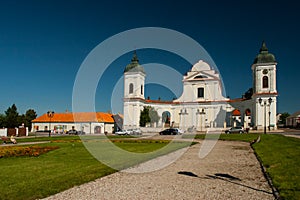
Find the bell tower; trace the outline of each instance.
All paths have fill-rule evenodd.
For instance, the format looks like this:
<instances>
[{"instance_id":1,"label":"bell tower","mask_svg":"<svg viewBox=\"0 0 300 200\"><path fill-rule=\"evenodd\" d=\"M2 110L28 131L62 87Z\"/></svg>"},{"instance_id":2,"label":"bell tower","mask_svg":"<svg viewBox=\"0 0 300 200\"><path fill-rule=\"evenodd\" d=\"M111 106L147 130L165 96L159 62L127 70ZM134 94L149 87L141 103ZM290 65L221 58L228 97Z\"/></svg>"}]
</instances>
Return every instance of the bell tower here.
<instances>
[{"instance_id":1,"label":"bell tower","mask_svg":"<svg viewBox=\"0 0 300 200\"><path fill-rule=\"evenodd\" d=\"M253 83L253 98L255 106L254 115L254 119L257 129L264 129L265 132L267 129L271 130L276 129L276 115L277 99L276 76L276 69L277 63L274 55L269 52L265 42L263 40L259 53L254 60L252 65Z\"/></svg>"},{"instance_id":2,"label":"bell tower","mask_svg":"<svg viewBox=\"0 0 300 200\"><path fill-rule=\"evenodd\" d=\"M126 66L124 72L124 105L123 109L124 117L123 128L125 129L134 128L138 128L139 126L140 111L143 109L143 101L145 100L144 93L145 78L146 74L143 67L139 64L139 61L137 56L136 51L135 51L131 60L131 63Z\"/></svg>"},{"instance_id":3,"label":"bell tower","mask_svg":"<svg viewBox=\"0 0 300 200\"><path fill-rule=\"evenodd\" d=\"M132 60L131 58L131 63L127 65L124 71L124 98L139 98L144 99L144 89L145 77L145 73L144 69L139 63L139 61L135 50Z\"/></svg>"},{"instance_id":4,"label":"bell tower","mask_svg":"<svg viewBox=\"0 0 300 200\"><path fill-rule=\"evenodd\" d=\"M253 80L253 92L256 93L277 93L276 86L276 67L277 63L276 62L275 57L273 54L269 53L267 48L265 42L263 42L259 53L255 59L253 65L252 64Z\"/></svg>"}]
</instances>

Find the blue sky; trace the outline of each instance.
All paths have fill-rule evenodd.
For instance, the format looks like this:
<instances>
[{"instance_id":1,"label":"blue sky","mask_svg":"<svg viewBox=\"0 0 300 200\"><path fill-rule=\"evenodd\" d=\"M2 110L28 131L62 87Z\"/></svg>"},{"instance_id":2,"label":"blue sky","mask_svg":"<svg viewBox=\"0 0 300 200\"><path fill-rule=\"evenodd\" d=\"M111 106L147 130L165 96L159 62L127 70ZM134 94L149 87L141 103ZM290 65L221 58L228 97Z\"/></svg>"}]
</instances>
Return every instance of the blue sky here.
<instances>
[{"instance_id":1,"label":"blue sky","mask_svg":"<svg viewBox=\"0 0 300 200\"><path fill-rule=\"evenodd\" d=\"M289 1L278 2L274 1L247 1L243 2L229 1L170 1L72 1L40 0L14 1L0 1L0 65L1 69L0 100L0 114L4 111L15 102L21 114L32 107L39 115L50 110L57 112L63 112L67 109L72 111L72 90L77 71L88 54L100 43L109 37L126 30L141 27L162 27L176 30L190 36L205 48L215 62L223 78L227 95L233 98L239 97L252 86L251 65L259 50L262 40L265 40L270 52L275 54L278 64L277 68L278 112L287 112L292 113L300 109L299 93L297 89L300 72L299 45L300 47L299 12L299 4ZM122 56L113 63L106 72L106 77L101 84L105 86L97 91L96 100L96 110L101 111L111 110L110 100L112 88L123 72L124 68L130 61L133 54L129 53ZM190 67L186 62L165 52L156 53L150 50L138 50L138 55L141 64L152 62L162 63L177 68L183 75ZM167 90L162 93L158 86L152 85L147 88L146 95L154 99L159 97L163 99L172 98L172 94Z\"/></svg>"}]
</instances>

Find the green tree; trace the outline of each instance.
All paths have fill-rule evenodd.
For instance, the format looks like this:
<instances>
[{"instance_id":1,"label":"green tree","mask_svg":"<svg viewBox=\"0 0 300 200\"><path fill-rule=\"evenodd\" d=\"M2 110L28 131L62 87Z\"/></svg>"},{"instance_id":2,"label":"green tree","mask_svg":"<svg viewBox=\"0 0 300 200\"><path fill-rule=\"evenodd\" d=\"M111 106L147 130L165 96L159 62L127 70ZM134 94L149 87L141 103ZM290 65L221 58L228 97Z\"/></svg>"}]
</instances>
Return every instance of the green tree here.
<instances>
[{"instance_id":1,"label":"green tree","mask_svg":"<svg viewBox=\"0 0 300 200\"><path fill-rule=\"evenodd\" d=\"M18 124L17 122L18 126L19 126L23 124L25 124L25 116L23 113L22 115L18 115Z\"/></svg>"},{"instance_id":2,"label":"green tree","mask_svg":"<svg viewBox=\"0 0 300 200\"><path fill-rule=\"evenodd\" d=\"M32 125L32 120L34 120L37 116L36 112L32 109L30 109L26 111L25 115L24 124L25 122L25 127L28 127L28 130L31 131Z\"/></svg>"},{"instance_id":3,"label":"green tree","mask_svg":"<svg viewBox=\"0 0 300 200\"><path fill-rule=\"evenodd\" d=\"M5 126L8 128L13 128L18 127L19 124L18 119L19 114L18 114L16 105L14 103L12 106L8 108L5 112Z\"/></svg>"},{"instance_id":4,"label":"green tree","mask_svg":"<svg viewBox=\"0 0 300 200\"><path fill-rule=\"evenodd\" d=\"M149 110L150 123L153 124L158 122L160 118L156 110L152 107L150 107Z\"/></svg>"},{"instance_id":5,"label":"green tree","mask_svg":"<svg viewBox=\"0 0 300 200\"><path fill-rule=\"evenodd\" d=\"M5 115L4 114L0 114L0 128L6 127L5 126Z\"/></svg>"},{"instance_id":6,"label":"green tree","mask_svg":"<svg viewBox=\"0 0 300 200\"><path fill-rule=\"evenodd\" d=\"M149 108L148 106L144 106L144 107L140 114L140 125L141 127L145 127L147 123L149 123L151 120L149 114Z\"/></svg>"},{"instance_id":7,"label":"green tree","mask_svg":"<svg viewBox=\"0 0 300 200\"><path fill-rule=\"evenodd\" d=\"M286 118L290 116L290 114L286 112L285 112L281 114L280 117L279 122L280 124L284 124L286 127Z\"/></svg>"},{"instance_id":8,"label":"green tree","mask_svg":"<svg viewBox=\"0 0 300 200\"><path fill-rule=\"evenodd\" d=\"M140 125L141 127L145 127L147 123L151 123L152 124L159 121L160 117L158 115L157 111L152 107L148 106L144 106L144 107L140 114Z\"/></svg>"}]
</instances>

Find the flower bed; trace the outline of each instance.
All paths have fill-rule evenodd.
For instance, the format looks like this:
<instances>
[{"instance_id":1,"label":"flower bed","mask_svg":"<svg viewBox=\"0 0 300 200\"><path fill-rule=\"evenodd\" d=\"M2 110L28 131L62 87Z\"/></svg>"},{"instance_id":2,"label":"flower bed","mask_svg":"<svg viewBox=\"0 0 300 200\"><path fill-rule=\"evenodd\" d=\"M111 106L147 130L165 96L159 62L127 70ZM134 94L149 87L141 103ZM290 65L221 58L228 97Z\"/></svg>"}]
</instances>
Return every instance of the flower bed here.
<instances>
[{"instance_id":1,"label":"flower bed","mask_svg":"<svg viewBox=\"0 0 300 200\"><path fill-rule=\"evenodd\" d=\"M14 157L27 156L32 156L36 157L40 155L48 152L60 148L56 146L26 146L28 147L20 146L8 146L6 147L1 147L0 150L0 158Z\"/></svg>"}]
</instances>

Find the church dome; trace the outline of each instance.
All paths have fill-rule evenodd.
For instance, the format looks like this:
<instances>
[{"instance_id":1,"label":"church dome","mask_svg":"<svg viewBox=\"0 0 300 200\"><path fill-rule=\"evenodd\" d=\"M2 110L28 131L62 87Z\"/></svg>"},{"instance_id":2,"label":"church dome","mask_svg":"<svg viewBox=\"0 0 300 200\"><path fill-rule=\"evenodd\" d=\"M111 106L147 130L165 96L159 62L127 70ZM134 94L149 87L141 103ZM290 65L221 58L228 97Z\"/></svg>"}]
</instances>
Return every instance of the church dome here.
<instances>
[{"instance_id":1,"label":"church dome","mask_svg":"<svg viewBox=\"0 0 300 200\"><path fill-rule=\"evenodd\" d=\"M268 48L267 48L265 43L263 40L262 47L260 48L260 52L256 57L253 63L253 64L270 63L275 63L276 61L275 56L272 54L268 52Z\"/></svg>"},{"instance_id":2,"label":"church dome","mask_svg":"<svg viewBox=\"0 0 300 200\"><path fill-rule=\"evenodd\" d=\"M127 72L141 72L145 74L144 68L139 64L139 61L135 51L132 60L131 58L131 63L126 66L124 72L124 73Z\"/></svg>"}]
</instances>

